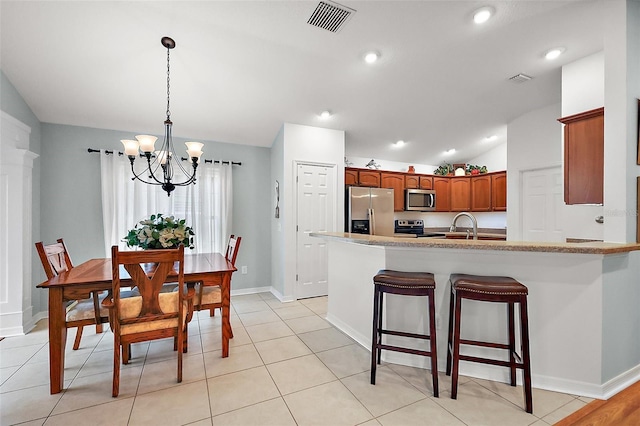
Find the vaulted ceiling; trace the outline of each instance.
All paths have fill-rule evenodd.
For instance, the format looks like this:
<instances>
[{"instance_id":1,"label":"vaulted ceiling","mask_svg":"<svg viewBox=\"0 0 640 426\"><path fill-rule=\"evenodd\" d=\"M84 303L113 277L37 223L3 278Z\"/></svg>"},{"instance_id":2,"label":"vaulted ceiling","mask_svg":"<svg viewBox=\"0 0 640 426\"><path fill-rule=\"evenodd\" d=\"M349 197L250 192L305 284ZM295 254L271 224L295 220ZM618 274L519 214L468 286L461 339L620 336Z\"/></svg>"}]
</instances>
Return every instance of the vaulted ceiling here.
<instances>
[{"instance_id":1,"label":"vaulted ceiling","mask_svg":"<svg viewBox=\"0 0 640 426\"><path fill-rule=\"evenodd\" d=\"M1 36L0 67L41 121L56 123L162 135L166 106L166 50L159 41L165 35L177 41L171 53L171 108L174 136L269 147L283 122L345 130L347 155L425 164L465 161L506 140L506 124L524 113L560 101L561 66L603 49L604 0L544 1L366 1L340 0L340 4L356 11L336 34L306 23L319 1L1 1ZM473 11L489 4L496 12L484 26L472 23ZM544 60L544 51L557 46L565 47L565 53L555 61ZM362 60L368 50L380 52L380 59L371 66ZM534 78L517 84L508 79L521 72ZM326 109L334 114L325 121L317 116ZM408 143L401 149L393 148L392 143L401 139ZM443 151L455 147L454 155L444 158ZM489 135L498 136L494 142L482 141Z\"/></svg>"}]
</instances>

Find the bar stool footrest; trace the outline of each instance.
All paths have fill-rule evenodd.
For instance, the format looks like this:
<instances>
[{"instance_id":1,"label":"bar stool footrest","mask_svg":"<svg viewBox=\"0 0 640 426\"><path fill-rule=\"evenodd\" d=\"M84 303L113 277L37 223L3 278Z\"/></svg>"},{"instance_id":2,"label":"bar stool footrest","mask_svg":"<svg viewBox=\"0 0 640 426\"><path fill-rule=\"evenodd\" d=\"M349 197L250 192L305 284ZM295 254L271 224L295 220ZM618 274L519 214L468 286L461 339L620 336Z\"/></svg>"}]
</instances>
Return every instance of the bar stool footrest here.
<instances>
[{"instance_id":1,"label":"bar stool footrest","mask_svg":"<svg viewBox=\"0 0 640 426\"><path fill-rule=\"evenodd\" d=\"M509 350L510 348L509 344L505 344L489 342L480 341L464 339L460 339L460 345L469 345L476 346L493 348L500 349L504 349Z\"/></svg>"},{"instance_id":2,"label":"bar stool footrest","mask_svg":"<svg viewBox=\"0 0 640 426\"><path fill-rule=\"evenodd\" d=\"M391 345L379 344L378 346L377 344L377 349L388 350L406 353L425 356L429 357L431 356L431 352L430 351L426 351L414 349L395 346Z\"/></svg>"},{"instance_id":3,"label":"bar stool footrest","mask_svg":"<svg viewBox=\"0 0 640 426\"><path fill-rule=\"evenodd\" d=\"M459 360L464 361L469 361L479 363L494 365L506 367L511 367L512 363L508 361L497 360L488 358L478 357L459 354ZM524 368L523 363L513 363L513 366L520 369Z\"/></svg>"},{"instance_id":4,"label":"bar stool footrest","mask_svg":"<svg viewBox=\"0 0 640 426\"><path fill-rule=\"evenodd\" d=\"M431 337L429 335L425 335L412 333L397 331L389 330L385 330L383 329L378 331L380 334L384 334L398 336L402 337L415 338L427 340L430 340Z\"/></svg>"}]
</instances>

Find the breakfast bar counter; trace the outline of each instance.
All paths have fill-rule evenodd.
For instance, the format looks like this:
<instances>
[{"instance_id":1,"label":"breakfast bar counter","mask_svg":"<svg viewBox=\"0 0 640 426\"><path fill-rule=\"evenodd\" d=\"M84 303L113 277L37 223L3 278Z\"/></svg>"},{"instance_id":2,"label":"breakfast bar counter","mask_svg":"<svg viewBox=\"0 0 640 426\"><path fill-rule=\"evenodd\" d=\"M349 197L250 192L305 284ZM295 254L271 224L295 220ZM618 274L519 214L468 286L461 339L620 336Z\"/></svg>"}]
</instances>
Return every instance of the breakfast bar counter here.
<instances>
[{"instance_id":1,"label":"breakfast bar counter","mask_svg":"<svg viewBox=\"0 0 640 426\"><path fill-rule=\"evenodd\" d=\"M328 242L328 320L369 350L371 344L373 301L373 276L381 269L432 272L436 281L436 321L439 371L444 371L446 363L447 327L450 289L448 279L451 273L511 276L529 288L529 322L533 387L597 398L606 398L640 379L640 311L637 307L640 297L640 245L596 242L561 243L388 237L343 233L311 233ZM489 341L507 341L506 307L469 301L463 311L462 338ZM389 295L385 300L385 326L419 334L428 330L426 299ZM504 382L508 382L508 369L493 366L461 362L460 374ZM403 353L383 353L383 361L430 369L426 358ZM493 348L468 348L466 354L480 356L496 356ZM388 335L389 344L406 344L406 340ZM415 348L428 349L427 342L419 342Z\"/></svg>"}]
</instances>

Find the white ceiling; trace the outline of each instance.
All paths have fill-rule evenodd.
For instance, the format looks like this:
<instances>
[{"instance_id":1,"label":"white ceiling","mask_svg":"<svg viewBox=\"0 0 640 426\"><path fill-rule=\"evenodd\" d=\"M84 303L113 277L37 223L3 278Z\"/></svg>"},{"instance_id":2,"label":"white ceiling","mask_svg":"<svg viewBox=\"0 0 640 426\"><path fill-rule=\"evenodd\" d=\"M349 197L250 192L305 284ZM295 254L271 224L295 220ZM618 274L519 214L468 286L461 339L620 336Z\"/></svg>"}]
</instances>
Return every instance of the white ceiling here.
<instances>
[{"instance_id":1,"label":"white ceiling","mask_svg":"<svg viewBox=\"0 0 640 426\"><path fill-rule=\"evenodd\" d=\"M346 155L424 164L439 164L444 161L463 162L506 140L506 124L524 113L560 101L560 66L603 49L603 0L545 1L339 1L357 11L341 31L334 33L306 24L318 1L10 1L2 0L0 67L41 121L162 136L166 105L166 50L160 43L161 36L171 36L177 43L171 54L171 108L174 136L269 147L283 122L346 130ZM481 27L471 22L472 12L485 4L495 7L495 17ZM544 61L543 52L554 46L564 46L567 52L554 62ZM372 48L383 54L375 65L366 65L361 56ZM533 80L518 85L507 80L519 73L529 74ZM335 116L323 122L317 115L328 108ZM390 144L401 138L409 143L402 149L393 149ZM443 150L456 147L457 154L445 158ZM497 134L496 142L482 142L483 137Z\"/></svg>"}]
</instances>

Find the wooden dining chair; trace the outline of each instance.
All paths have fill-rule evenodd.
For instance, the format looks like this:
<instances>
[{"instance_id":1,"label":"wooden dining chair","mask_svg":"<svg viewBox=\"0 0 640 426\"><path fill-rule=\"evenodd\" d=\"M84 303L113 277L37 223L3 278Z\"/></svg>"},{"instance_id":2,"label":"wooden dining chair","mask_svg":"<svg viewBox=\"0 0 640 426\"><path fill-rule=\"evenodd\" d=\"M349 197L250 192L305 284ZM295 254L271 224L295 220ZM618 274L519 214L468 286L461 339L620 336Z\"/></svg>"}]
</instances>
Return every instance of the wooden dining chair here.
<instances>
[{"instance_id":1,"label":"wooden dining chair","mask_svg":"<svg viewBox=\"0 0 640 426\"><path fill-rule=\"evenodd\" d=\"M177 351L177 382L182 382L182 365L183 347L187 330L187 317L193 308L193 290L185 293L184 272L184 245L177 249L148 250L138 251L119 251L117 246L112 246L112 293L102 303L110 309L110 322L114 337L113 385L112 396L116 397L119 393L119 383L121 352L123 363L128 363L131 352L131 343L173 337ZM133 283L139 290L140 296L120 298L121 276L121 266L127 271ZM177 282L178 292L161 292L164 282Z\"/></svg>"},{"instance_id":2,"label":"wooden dining chair","mask_svg":"<svg viewBox=\"0 0 640 426\"><path fill-rule=\"evenodd\" d=\"M215 316L215 309L217 308L222 309L222 303L221 290L220 286L205 286L201 283L197 283L196 288L194 306L194 310L202 310L209 309L211 317ZM242 237L237 237L234 235L230 235L225 254L226 259L235 266L235 264ZM231 333L231 337L233 337L233 333Z\"/></svg>"},{"instance_id":3,"label":"wooden dining chair","mask_svg":"<svg viewBox=\"0 0 640 426\"><path fill-rule=\"evenodd\" d=\"M73 346L73 351L79 348L84 326L96 324L96 333L102 333L102 323L108 321L108 310L100 306L99 294L94 291L89 299L81 299L70 301L67 307L66 318L66 328L77 328L76 335ZM35 246L39 256L47 278L50 279L65 271L72 269L73 265L67 249L62 238L59 238L55 244L45 245L41 242L36 242Z\"/></svg>"}]
</instances>

